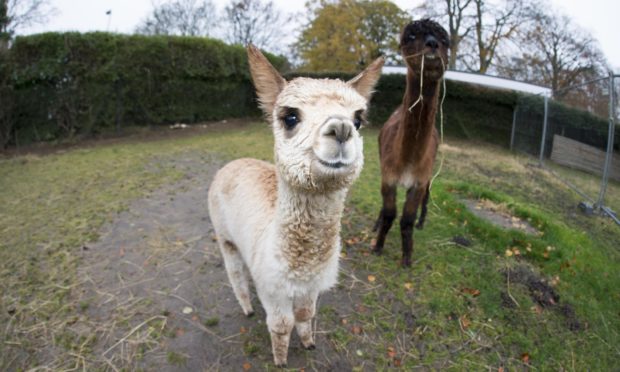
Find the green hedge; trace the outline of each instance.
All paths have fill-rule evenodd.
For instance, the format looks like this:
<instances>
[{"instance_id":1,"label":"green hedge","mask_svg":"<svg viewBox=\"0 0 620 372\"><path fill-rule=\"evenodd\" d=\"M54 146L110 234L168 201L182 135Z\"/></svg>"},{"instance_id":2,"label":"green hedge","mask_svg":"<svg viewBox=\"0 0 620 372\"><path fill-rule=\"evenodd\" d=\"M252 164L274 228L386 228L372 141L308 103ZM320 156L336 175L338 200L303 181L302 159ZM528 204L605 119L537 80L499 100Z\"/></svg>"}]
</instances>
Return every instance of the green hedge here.
<instances>
[{"instance_id":1,"label":"green hedge","mask_svg":"<svg viewBox=\"0 0 620 372\"><path fill-rule=\"evenodd\" d=\"M246 53L243 47L227 45L218 40L192 37L123 35L104 33L71 33L47 33L17 38L9 52L11 71L8 81L15 103L13 113L12 142L24 142L55 139L79 134L88 135L118 127L165 124L177 122L195 122L260 114L254 102L254 93L249 77ZM286 59L267 54L270 60L279 70L286 66Z\"/></svg>"}]
</instances>

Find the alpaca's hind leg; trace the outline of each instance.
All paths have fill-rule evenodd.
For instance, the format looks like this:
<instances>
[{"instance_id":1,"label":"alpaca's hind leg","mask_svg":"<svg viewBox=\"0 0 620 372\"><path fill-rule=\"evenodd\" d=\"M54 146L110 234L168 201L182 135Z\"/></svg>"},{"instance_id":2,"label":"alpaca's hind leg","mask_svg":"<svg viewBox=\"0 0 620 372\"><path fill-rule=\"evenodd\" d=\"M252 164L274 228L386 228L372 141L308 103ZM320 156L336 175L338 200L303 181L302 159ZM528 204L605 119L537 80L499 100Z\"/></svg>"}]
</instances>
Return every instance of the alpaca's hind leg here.
<instances>
[{"instance_id":1,"label":"alpaca's hind leg","mask_svg":"<svg viewBox=\"0 0 620 372\"><path fill-rule=\"evenodd\" d=\"M312 330L312 320L314 317L316 309L316 302L318 295L317 293L312 293L306 296L295 298L293 304L293 309L295 320L295 327L304 347L309 350L315 349L315 346Z\"/></svg>"},{"instance_id":2,"label":"alpaca's hind leg","mask_svg":"<svg viewBox=\"0 0 620 372\"><path fill-rule=\"evenodd\" d=\"M413 249L413 228L416 218L418 208L425 194L425 187L415 186L408 189L402 216L400 222L402 245L402 259L401 264L406 267L411 266L411 257Z\"/></svg>"},{"instance_id":3,"label":"alpaca's hind leg","mask_svg":"<svg viewBox=\"0 0 620 372\"><path fill-rule=\"evenodd\" d=\"M383 205L378 219L373 230L378 230L378 234L376 239L376 243L372 250L374 254L380 255L382 252L386 236L389 231L396 216L396 185L389 185L385 183L382 183L381 190Z\"/></svg>"},{"instance_id":4,"label":"alpaca's hind leg","mask_svg":"<svg viewBox=\"0 0 620 372\"><path fill-rule=\"evenodd\" d=\"M226 270L235 295L242 308L245 315L250 316L254 314L250 299L249 282L249 274L244 262L235 244L229 241L220 242L220 247L224 260Z\"/></svg>"},{"instance_id":5,"label":"alpaca's hind leg","mask_svg":"<svg viewBox=\"0 0 620 372\"><path fill-rule=\"evenodd\" d=\"M414 226L418 229L422 229L424 225L425 220L427 213L427 207L429 199L430 193L430 182L426 185L424 197L422 201L421 210L420 216L416 225Z\"/></svg>"}]
</instances>

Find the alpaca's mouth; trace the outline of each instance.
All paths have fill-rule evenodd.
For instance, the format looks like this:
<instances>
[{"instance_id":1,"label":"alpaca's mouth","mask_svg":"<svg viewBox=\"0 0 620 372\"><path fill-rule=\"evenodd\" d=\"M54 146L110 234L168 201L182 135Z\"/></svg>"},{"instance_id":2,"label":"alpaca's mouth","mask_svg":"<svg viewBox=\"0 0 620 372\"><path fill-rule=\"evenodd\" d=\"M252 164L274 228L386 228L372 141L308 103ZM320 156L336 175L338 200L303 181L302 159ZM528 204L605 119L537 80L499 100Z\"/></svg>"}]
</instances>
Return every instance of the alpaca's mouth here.
<instances>
[{"instance_id":1,"label":"alpaca's mouth","mask_svg":"<svg viewBox=\"0 0 620 372\"><path fill-rule=\"evenodd\" d=\"M433 60L439 58L439 56L433 53L428 53L424 55L425 59Z\"/></svg>"},{"instance_id":2,"label":"alpaca's mouth","mask_svg":"<svg viewBox=\"0 0 620 372\"><path fill-rule=\"evenodd\" d=\"M318 159L319 163L327 167L335 169L338 169L349 166L351 164L338 161L330 162L320 159Z\"/></svg>"}]
</instances>

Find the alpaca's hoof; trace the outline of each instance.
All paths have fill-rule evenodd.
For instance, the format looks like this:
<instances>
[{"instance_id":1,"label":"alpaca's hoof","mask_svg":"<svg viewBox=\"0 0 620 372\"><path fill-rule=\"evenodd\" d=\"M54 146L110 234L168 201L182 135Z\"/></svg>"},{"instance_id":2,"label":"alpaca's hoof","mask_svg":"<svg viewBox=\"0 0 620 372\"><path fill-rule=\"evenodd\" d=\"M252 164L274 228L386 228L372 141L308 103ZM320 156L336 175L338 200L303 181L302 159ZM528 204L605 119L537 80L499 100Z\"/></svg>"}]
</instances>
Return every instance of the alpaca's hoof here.
<instances>
[{"instance_id":1,"label":"alpaca's hoof","mask_svg":"<svg viewBox=\"0 0 620 372\"><path fill-rule=\"evenodd\" d=\"M421 225L420 223L415 225L416 229L421 230L422 230L424 226L423 222Z\"/></svg>"},{"instance_id":2,"label":"alpaca's hoof","mask_svg":"<svg viewBox=\"0 0 620 372\"><path fill-rule=\"evenodd\" d=\"M411 267L411 259L409 258L402 258L401 262L401 266L406 268L407 267Z\"/></svg>"},{"instance_id":3,"label":"alpaca's hoof","mask_svg":"<svg viewBox=\"0 0 620 372\"><path fill-rule=\"evenodd\" d=\"M276 364L276 368L287 368L287 363L282 363L280 364Z\"/></svg>"},{"instance_id":4,"label":"alpaca's hoof","mask_svg":"<svg viewBox=\"0 0 620 372\"><path fill-rule=\"evenodd\" d=\"M305 346L306 351L307 350L315 350L316 348L315 344L309 344L311 345Z\"/></svg>"},{"instance_id":5,"label":"alpaca's hoof","mask_svg":"<svg viewBox=\"0 0 620 372\"><path fill-rule=\"evenodd\" d=\"M247 314L246 312L246 317L250 318L254 316L255 314L256 313L253 310L249 311Z\"/></svg>"},{"instance_id":6,"label":"alpaca's hoof","mask_svg":"<svg viewBox=\"0 0 620 372\"><path fill-rule=\"evenodd\" d=\"M384 248L375 246L376 247L371 248L371 253L378 256L382 255L383 251L383 249Z\"/></svg>"}]
</instances>

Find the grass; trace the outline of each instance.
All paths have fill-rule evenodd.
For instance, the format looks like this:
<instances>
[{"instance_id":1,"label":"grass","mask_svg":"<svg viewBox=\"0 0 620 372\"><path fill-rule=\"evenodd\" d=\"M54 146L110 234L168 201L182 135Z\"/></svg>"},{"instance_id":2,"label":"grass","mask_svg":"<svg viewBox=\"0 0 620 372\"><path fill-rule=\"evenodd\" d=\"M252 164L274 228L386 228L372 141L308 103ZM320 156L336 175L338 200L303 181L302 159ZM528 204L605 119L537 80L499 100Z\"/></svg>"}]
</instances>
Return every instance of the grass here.
<instances>
[{"instance_id":1,"label":"grass","mask_svg":"<svg viewBox=\"0 0 620 372\"><path fill-rule=\"evenodd\" d=\"M365 129L365 169L351 191L343 219L344 267L341 283L360 282L353 287L356 311L346 316L346 322L328 306L319 310L319 322L330 329L327 336L334 348L346 354L355 370L364 366L442 369L518 369L526 366L546 370L613 370L620 355L620 278L620 229L607 219L582 217L574 208L580 198L545 171L530 164L530 160L490 145L449 139L441 151L445 157L443 171L434 184L426 229L415 232L414 264L410 270L399 269L400 236L397 222L388 236L384 257L367 255L373 234L370 229L380 208L376 129ZM182 173L167 161L187 152L215 154L223 158L252 157L271 160L273 143L266 125L251 125L240 129L212 131L205 135L188 138L89 147L45 156L24 156L0 160L0 288L0 323L5 325L0 351L1 368L43 366L61 368L86 365L95 339L66 332L66 326L90 306L86 302L74 301L81 250L98 237L99 229L134 199L181 178ZM504 230L470 213L462 200L486 198L532 224L541 234L530 236L519 230ZM560 296L556 304L537 301L536 293L526 284L528 275L538 279ZM264 333L244 343L244 352L263 354ZM170 364L183 365L186 355L172 352L166 356ZM451 239L460 235L473 243L468 247L457 245ZM215 329L220 319L207 319L204 324ZM618 198L618 186L613 183L610 198ZM49 359L49 348L58 356Z\"/></svg>"}]
</instances>

